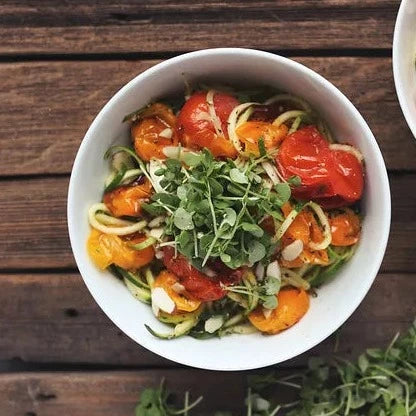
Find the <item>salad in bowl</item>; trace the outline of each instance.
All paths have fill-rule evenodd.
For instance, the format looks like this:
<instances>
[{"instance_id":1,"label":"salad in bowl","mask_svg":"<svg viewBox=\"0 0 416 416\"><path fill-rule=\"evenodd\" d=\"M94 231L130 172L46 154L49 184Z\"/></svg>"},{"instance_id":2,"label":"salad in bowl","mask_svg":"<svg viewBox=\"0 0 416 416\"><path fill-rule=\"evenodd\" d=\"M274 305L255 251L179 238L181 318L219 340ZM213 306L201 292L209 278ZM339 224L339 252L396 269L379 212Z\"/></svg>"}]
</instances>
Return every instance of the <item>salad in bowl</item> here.
<instances>
[{"instance_id":1,"label":"salad in bowl","mask_svg":"<svg viewBox=\"0 0 416 416\"><path fill-rule=\"evenodd\" d=\"M186 335L203 339L235 333L242 334L256 332L276 334L294 325L308 312L311 296L319 296L319 286L334 278L341 267L351 258L360 239L361 225L360 201L364 187L364 159L358 148L352 145L338 143L317 111L301 97L263 87L246 89L235 87L198 85L187 90L185 95L152 102L125 117L124 122L130 124L131 146L112 145L104 155L110 167L102 198L89 208L88 218L91 229L87 243L88 254L99 269L106 269L123 282L136 299L149 305L156 319L170 326L164 331L153 330L150 320L145 327L156 337L170 339Z\"/></svg>"},{"instance_id":2,"label":"salad in bowl","mask_svg":"<svg viewBox=\"0 0 416 416\"><path fill-rule=\"evenodd\" d=\"M100 307L121 331L142 346L163 357L189 366L219 370L243 370L267 366L295 357L328 337L353 313L373 283L381 263L389 234L390 212L390 193L385 165L376 141L365 121L353 105L336 87L312 70L290 59L261 51L233 48L224 48L192 52L164 61L138 75L113 96L96 117L82 142L74 163L68 194L68 226L73 253L84 282Z\"/></svg>"}]
</instances>

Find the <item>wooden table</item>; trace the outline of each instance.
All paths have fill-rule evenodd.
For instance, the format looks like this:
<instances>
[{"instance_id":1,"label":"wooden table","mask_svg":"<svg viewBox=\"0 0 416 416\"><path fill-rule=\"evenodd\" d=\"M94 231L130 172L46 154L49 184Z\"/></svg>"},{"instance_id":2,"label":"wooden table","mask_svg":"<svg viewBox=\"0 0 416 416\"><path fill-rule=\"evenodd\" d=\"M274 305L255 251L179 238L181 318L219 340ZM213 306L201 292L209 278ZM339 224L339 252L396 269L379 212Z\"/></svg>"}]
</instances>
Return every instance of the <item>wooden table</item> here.
<instances>
[{"instance_id":1,"label":"wooden table","mask_svg":"<svg viewBox=\"0 0 416 416\"><path fill-rule=\"evenodd\" d=\"M219 46L253 47L288 56L316 70L342 90L359 109L370 125L383 152L389 173L392 192L393 212L390 242L381 271L369 294L341 331L338 354L353 356L363 347L385 344L396 331L407 327L416 314L416 268L415 255L416 235L416 144L404 120L396 98L391 69L391 48L393 28L399 2L394 0L360 0L200 1L109 1L2 0L0 7L0 226L0 363L0 414L9 416L102 415L131 415L139 392L146 384L156 385L164 375L173 389L181 391L191 386L195 394L203 392L207 398L202 409L209 414L215 408L238 410L244 393L244 374L202 372L178 366L143 349L121 333L100 310L86 289L78 272L69 245L66 221L66 199L69 176L76 151L88 126L103 104L127 81L159 61L186 51ZM280 367L302 366L309 355L331 353L335 342L333 336L315 349ZM231 390L219 388L219 380Z\"/></svg>"}]
</instances>

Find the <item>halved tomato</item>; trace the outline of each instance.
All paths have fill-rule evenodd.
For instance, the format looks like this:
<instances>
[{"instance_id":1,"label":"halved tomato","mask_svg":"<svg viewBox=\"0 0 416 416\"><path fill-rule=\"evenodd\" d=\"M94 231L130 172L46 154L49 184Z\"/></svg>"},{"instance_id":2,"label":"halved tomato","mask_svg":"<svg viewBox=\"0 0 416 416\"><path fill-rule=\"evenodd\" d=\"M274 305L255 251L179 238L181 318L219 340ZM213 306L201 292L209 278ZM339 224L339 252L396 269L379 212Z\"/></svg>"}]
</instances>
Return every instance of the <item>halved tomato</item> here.
<instances>
[{"instance_id":1,"label":"halved tomato","mask_svg":"<svg viewBox=\"0 0 416 416\"><path fill-rule=\"evenodd\" d=\"M309 308L309 297L306 291L299 289L283 289L277 294L278 304L277 308L271 311L270 316L266 317L261 306L250 313L248 317L253 326L254 326L261 331L270 334L275 334L284 330L294 325L305 315Z\"/></svg>"},{"instance_id":2,"label":"halved tomato","mask_svg":"<svg viewBox=\"0 0 416 416\"><path fill-rule=\"evenodd\" d=\"M236 130L237 135L244 144L244 150L248 153L259 157L259 147L258 143L261 137L264 141L265 146L267 150L275 149L287 134L288 130L287 126L283 124L277 127L270 123L259 121L247 121L239 126Z\"/></svg>"},{"instance_id":3,"label":"halved tomato","mask_svg":"<svg viewBox=\"0 0 416 416\"><path fill-rule=\"evenodd\" d=\"M293 189L293 194L296 198L306 200L315 200L328 209L352 204L361 198L364 184L362 164L355 156L348 152L341 150L331 150L328 142L324 139L315 126L307 126L291 134L283 141L276 159L277 164L281 173L286 179L294 175L301 177L301 185Z\"/></svg>"},{"instance_id":4,"label":"halved tomato","mask_svg":"<svg viewBox=\"0 0 416 416\"><path fill-rule=\"evenodd\" d=\"M332 241L333 246L349 246L357 243L360 237L360 233L361 229L359 217L350 209L345 209L344 212L329 218L329 222L331 227Z\"/></svg>"},{"instance_id":5,"label":"halved tomato","mask_svg":"<svg viewBox=\"0 0 416 416\"><path fill-rule=\"evenodd\" d=\"M191 312L196 310L201 305L201 301L195 298L189 293L185 290L186 291L180 293L174 289L175 283L179 283L179 280L174 273L170 272L166 270L162 270L156 278L153 286L163 288L174 302L176 306L177 311L187 312Z\"/></svg>"},{"instance_id":6,"label":"halved tomato","mask_svg":"<svg viewBox=\"0 0 416 416\"><path fill-rule=\"evenodd\" d=\"M303 242L304 246L302 253L295 259L291 261L280 259L280 263L285 267L290 268L295 268L300 267L304 264L329 265L329 258L326 250L311 250L308 246L309 242L320 243L324 238L323 233L316 220L312 212L306 208L303 211L299 213L281 239L283 248L290 244L296 240L300 240ZM282 206L282 210L285 216L288 216L292 209L290 205L287 203Z\"/></svg>"},{"instance_id":7,"label":"halved tomato","mask_svg":"<svg viewBox=\"0 0 416 416\"><path fill-rule=\"evenodd\" d=\"M151 195L152 187L149 180L146 179L143 184L137 185L133 185L121 186L111 191L104 194L103 201L113 215L117 217L126 216L139 216L141 213L141 206L142 202L147 201Z\"/></svg>"},{"instance_id":8,"label":"halved tomato","mask_svg":"<svg viewBox=\"0 0 416 416\"><path fill-rule=\"evenodd\" d=\"M204 301L211 301L219 299L225 296L226 292L221 287L220 281L211 279L207 276L193 267L183 255L179 254L175 255L175 250L171 247L164 247L164 254L163 261L166 268L177 276L180 283L184 286L187 291L197 299Z\"/></svg>"},{"instance_id":9,"label":"halved tomato","mask_svg":"<svg viewBox=\"0 0 416 416\"><path fill-rule=\"evenodd\" d=\"M173 146L177 145L177 141L175 131L176 118L171 109L167 106L161 103L154 103L140 114L139 120L131 125L131 135L133 140L136 153L140 156L140 158L147 161L153 158L162 159L166 158L163 149L168 146Z\"/></svg>"},{"instance_id":10,"label":"halved tomato","mask_svg":"<svg viewBox=\"0 0 416 416\"><path fill-rule=\"evenodd\" d=\"M122 239L118 236L103 233L92 228L87 244L87 249L90 256L94 262L100 269L105 269L113 263L127 270L135 270L151 262L154 257L154 250L152 246L146 248L142 250L133 250L130 246L144 241L147 237L143 235L133 236L127 241Z\"/></svg>"},{"instance_id":11,"label":"halved tomato","mask_svg":"<svg viewBox=\"0 0 416 416\"><path fill-rule=\"evenodd\" d=\"M234 96L218 92L214 94L213 101L216 114L220 122L221 133L215 129L212 117L209 113L209 109L207 101L207 92L195 92L186 102L178 115L176 131L179 139L186 147L197 150L204 148L209 149L215 157L228 157L233 158L237 156L237 152L232 143L228 140L227 123L228 118L233 108L240 104Z\"/></svg>"}]
</instances>

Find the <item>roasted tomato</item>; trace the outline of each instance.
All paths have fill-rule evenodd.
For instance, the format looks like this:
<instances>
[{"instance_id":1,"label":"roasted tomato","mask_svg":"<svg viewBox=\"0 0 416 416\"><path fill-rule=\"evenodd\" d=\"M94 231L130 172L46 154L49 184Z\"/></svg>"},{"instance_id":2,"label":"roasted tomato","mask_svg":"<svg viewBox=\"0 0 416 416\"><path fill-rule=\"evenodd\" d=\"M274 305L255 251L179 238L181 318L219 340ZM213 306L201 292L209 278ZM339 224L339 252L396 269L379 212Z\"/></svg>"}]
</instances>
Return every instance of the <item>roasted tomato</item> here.
<instances>
[{"instance_id":1,"label":"roasted tomato","mask_svg":"<svg viewBox=\"0 0 416 416\"><path fill-rule=\"evenodd\" d=\"M182 291L176 289L174 285L180 286L179 281L175 274L166 270L164 270L157 276L154 283L154 287L159 287L163 288L174 302L176 306L176 312L192 312L199 308L201 301L195 298L189 293L185 289Z\"/></svg>"},{"instance_id":2,"label":"roasted tomato","mask_svg":"<svg viewBox=\"0 0 416 416\"><path fill-rule=\"evenodd\" d=\"M233 108L240 104L237 99L230 95L222 93L215 93L213 99L215 111L220 123L220 132L215 129L213 121L209 113L209 109L207 101L207 92L197 92L189 98L182 108L178 116L176 127L177 134L181 142L187 147L197 150L204 148L209 149L215 157L228 157L233 158L237 156L237 152L232 143L228 140L227 123L228 118Z\"/></svg>"},{"instance_id":3,"label":"roasted tomato","mask_svg":"<svg viewBox=\"0 0 416 416\"><path fill-rule=\"evenodd\" d=\"M96 265L101 269L106 269L110 264L115 264L124 269L130 270L134 270L143 266L151 262L154 257L154 250L151 246L139 251L131 248L130 245L139 243L145 240L147 237L143 235L134 236L127 241L120 238L119 236L102 233L92 228L87 244L88 253Z\"/></svg>"},{"instance_id":4,"label":"roasted tomato","mask_svg":"<svg viewBox=\"0 0 416 416\"><path fill-rule=\"evenodd\" d=\"M133 123L131 129L131 135L133 140L136 153L144 160L148 161L152 158L165 159L166 157L163 152L164 147L177 145L177 141L175 133L176 118L171 109L165 105L160 103L154 103L140 114L139 120Z\"/></svg>"},{"instance_id":5,"label":"roasted tomato","mask_svg":"<svg viewBox=\"0 0 416 416\"><path fill-rule=\"evenodd\" d=\"M263 308L260 306L250 313L248 317L251 323L260 331L270 334L275 334L284 330L296 324L306 313L309 308L309 297L306 291L299 289L283 289L277 294L278 304L276 309L272 310L269 316L265 315Z\"/></svg>"},{"instance_id":6,"label":"roasted tomato","mask_svg":"<svg viewBox=\"0 0 416 416\"><path fill-rule=\"evenodd\" d=\"M331 228L332 240L332 244L335 246L349 246L355 244L359 241L361 228L360 223L359 217L352 210L347 208L344 212L329 218Z\"/></svg>"},{"instance_id":7,"label":"roasted tomato","mask_svg":"<svg viewBox=\"0 0 416 416\"><path fill-rule=\"evenodd\" d=\"M310 264L325 265L329 265L329 258L326 250L311 250L308 246L310 242L319 243L324 239L323 233L316 220L312 212L305 208L301 213L300 212L282 237L282 246L285 247L296 240L301 240L305 246L299 257L291 261L287 261L282 258L280 261L284 267L291 268L301 267L305 263ZM293 208L287 202L282 208L283 213L287 217Z\"/></svg>"},{"instance_id":8,"label":"roasted tomato","mask_svg":"<svg viewBox=\"0 0 416 416\"><path fill-rule=\"evenodd\" d=\"M230 284L235 283L241 279L241 271L234 271L225 267L225 269L217 264L213 266L213 270L217 269L221 274L212 279L195 268L193 267L183 255L179 254L175 258L175 250L171 247L165 247L163 261L166 268L170 271L175 274L179 281L191 295L200 300L205 301L210 301L219 299L225 296L226 292L221 287L221 283L226 284Z\"/></svg>"},{"instance_id":9,"label":"roasted tomato","mask_svg":"<svg viewBox=\"0 0 416 416\"><path fill-rule=\"evenodd\" d=\"M148 200L151 195L152 187L149 181L146 179L143 184L135 185L121 186L111 191L104 194L103 201L113 215L117 217L126 216L139 216L141 212L141 203Z\"/></svg>"},{"instance_id":10,"label":"roasted tomato","mask_svg":"<svg viewBox=\"0 0 416 416\"><path fill-rule=\"evenodd\" d=\"M249 121L240 125L236 130L237 136L239 137L240 141L244 143L244 148L245 152L259 156L259 151L258 142L261 137L264 141L265 147L269 150L275 149L287 134L288 128L283 123L281 126L277 127L270 123L259 121Z\"/></svg>"},{"instance_id":11,"label":"roasted tomato","mask_svg":"<svg viewBox=\"0 0 416 416\"><path fill-rule=\"evenodd\" d=\"M328 142L324 139L315 126L307 126L290 135L283 141L276 159L278 167L282 175L286 178L296 175L300 177L302 184L293 189L293 195L297 198L307 200L315 200L327 208L341 207L355 202L361 198L364 183L362 166L359 160L353 155L345 151L330 149Z\"/></svg>"}]
</instances>

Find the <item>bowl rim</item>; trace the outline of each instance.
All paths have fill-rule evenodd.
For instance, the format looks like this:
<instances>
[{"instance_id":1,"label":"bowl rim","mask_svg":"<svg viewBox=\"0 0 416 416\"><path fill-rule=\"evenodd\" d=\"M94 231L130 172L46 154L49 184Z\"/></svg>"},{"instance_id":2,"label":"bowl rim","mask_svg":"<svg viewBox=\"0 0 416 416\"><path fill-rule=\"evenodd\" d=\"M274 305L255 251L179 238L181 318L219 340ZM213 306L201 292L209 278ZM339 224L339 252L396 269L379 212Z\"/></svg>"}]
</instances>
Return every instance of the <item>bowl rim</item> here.
<instances>
[{"instance_id":1,"label":"bowl rim","mask_svg":"<svg viewBox=\"0 0 416 416\"><path fill-rule=\"evenodd\" d=\"M375 280L385 253L390 231L391 209L390 188L385 164L382 155L375 138L366 122L359 112L349 99L329 81L319 74L304 65L285 57L271 53L253 49L239 48L212 48L187 53L165 60L144 71L136 76L115 93L99 112L88 129L81 143L73 165L68 189L67 218L70 241L74 257L84 282L95 301L107 316L120 330L134 341L151 352L169 360L188 366L207 370L228 371L241 371L261 368L279 363L295 357L309 350L320 343L332 334L348 319L361 303ZM289 67L294 68L313 78L320 84L337 96L343 106L350 107L371 146L371 152L374 153L377 170L380 174L379 178L383 191L381 204L384 208L382 220L383 233L380 243L380 249L372 258L372 276L368 278L361 294L356 296L344 313L339 319L326 326L326 330L306 342L302 343L301 347L295 345L284 357L277 360L263 355L258 355L256 359L243 365L206 365L200 360L192 360L192 354L188 354L186 358L179 359L172 354L168 348L155 348L153 343L142 338L139 342L137 337L121 328L111 316L110 308L106 307L103 302L94 295L95 291L91 284L84 277L85 271L79 253L74 249L77 236L73 215L75 208L73 201L76 190L74 185L80 165L81 157L87 145L93 138L93 132L112 104L123 96L124 92L160 70L185 60L206 56L214 56L218 58L230 54L238 54L255 58L273 59L276 64L284 63ZM159 345L165 345L163 339Z\"/></svg>"},{"instance_id":2,"label":"bowl rim","mask_svg":"<svg viewBox=\"0 0 416 416\"><path fill-rule=\"evenodd\" d=\"M416 140L416 115L413 114L409 108L403 80L401 77L402 65L399 57L402 40L402 34L404 17L406 14L407 7L411 0L402 0L396 19L393 36L392 59L393 76L395 85L396 92L401 109L408 126Z\"/></svg>"}]
</instances>

